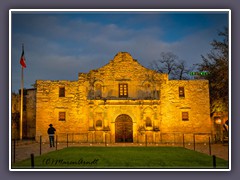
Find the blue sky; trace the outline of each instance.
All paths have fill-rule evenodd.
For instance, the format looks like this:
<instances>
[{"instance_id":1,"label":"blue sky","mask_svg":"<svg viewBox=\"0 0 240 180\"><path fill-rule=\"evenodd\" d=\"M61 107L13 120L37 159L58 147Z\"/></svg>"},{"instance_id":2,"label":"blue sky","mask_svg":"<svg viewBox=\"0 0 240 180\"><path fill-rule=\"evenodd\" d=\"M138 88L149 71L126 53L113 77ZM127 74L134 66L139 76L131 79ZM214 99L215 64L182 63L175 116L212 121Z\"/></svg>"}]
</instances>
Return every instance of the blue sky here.
<instances>
[{"instance_id":1,"label":"blue sky","mask_svg":"<svg viewBox=\"0 0 240 180\"><path fill-rule=\"evenodd\" d=\"M12 27L11 32L11 67L12 91L17 92L20 87L21 67L19 63L22 50L22 43L24 43L25 56L27 66L24 70L24 88L31 88L37 79L49 80L77 80L79 72L88 72L92 69L96 69L108 63L119 51L128 52L144 66L148 67L153 60L159 60L161 52L171 52L177 55L181 59L186 61L189 66L201 62L201 55L206 55L211 49L210 43L214 39L218 39L218 32L223 30L224 26L228 27L228 12L152 12L69 12L31 12L12 12L12 16L11 23Z\"/></svg>"}]
</instances>

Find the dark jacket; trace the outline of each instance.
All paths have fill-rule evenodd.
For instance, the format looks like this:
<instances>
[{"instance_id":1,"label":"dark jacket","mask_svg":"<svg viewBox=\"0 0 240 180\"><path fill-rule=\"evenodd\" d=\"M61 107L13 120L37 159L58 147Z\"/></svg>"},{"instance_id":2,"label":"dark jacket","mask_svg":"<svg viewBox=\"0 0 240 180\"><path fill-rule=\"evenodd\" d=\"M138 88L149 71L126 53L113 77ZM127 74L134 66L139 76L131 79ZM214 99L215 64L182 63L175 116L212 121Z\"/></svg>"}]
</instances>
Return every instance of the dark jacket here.
<instances>
[{"instance_id":1,"label":"dark jacket","mask_svg":"<svg viewBox=\"0 0 240 180\"><path fill-rule=\"evenodd\" d=\"M47 130L48 134L54 134L56 130L54 127L52 127L48 128L48 132Z\"/></svg>"}]
</instances>

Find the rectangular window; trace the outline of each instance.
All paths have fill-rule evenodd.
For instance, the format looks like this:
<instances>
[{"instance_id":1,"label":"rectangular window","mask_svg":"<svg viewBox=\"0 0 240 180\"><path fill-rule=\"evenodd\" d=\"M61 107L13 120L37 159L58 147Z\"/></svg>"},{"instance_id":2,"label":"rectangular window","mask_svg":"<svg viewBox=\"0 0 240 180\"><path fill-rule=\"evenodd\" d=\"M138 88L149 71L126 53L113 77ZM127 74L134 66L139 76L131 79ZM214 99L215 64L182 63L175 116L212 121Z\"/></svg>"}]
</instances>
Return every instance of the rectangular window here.
<instances>
[{"instance_id":1,"label":"rectangular window","mask_svg":"<svg viewBox=\"0 0 240 180\"><path fill-rule=\"evenodd\" d=\"M152 127L152 123L150 118L148 116L146 119L146 127Z\"/></svg>"},{"instance_id":2,"label":"rectangular window","mask_svg":"<svg viewBox=\"0 0 240 180\"><path fill-rule=\"evenodd\" d=\"M188 121L189 119L189 113L187 112L182 112L182 121Z\"/></svg>"},{"instance_id":3,"label":"rectangular window","mask_svg":"<svg viewBox=\"0 0 240 180\"><path fill-rule=\"evenodd\" d=\"M185 97L184 88L185 87L179 87L179 97Z\"/></svg>"},{"instance_id":4,"label":"rectangular window","mask_svg":"<svg viewBox=\"0 0 240 180\"><path fill-rule=\"evenodd\" d=\"M64 112L59 112L59 121L66 121L66 113Z\"/></svg>"},{"instance_id":5,"label":"rectangular window","mask_svg":"<svg viewBox=\"0 0 240 180\"><path fill-rule=\"evenodd\" d=\"M59 97L65 97L65 87L60 87L59 90Z\"/></svg>"},{"instance_id":6,"label":"rectangular window","mask_svg":"<svg viewBox=\"0 0 240 180\"><path fill-rule=\"evenodd\" d=\"M119 84L119 97L128 97L128 84Z\"/></svg>"}]
</instances>

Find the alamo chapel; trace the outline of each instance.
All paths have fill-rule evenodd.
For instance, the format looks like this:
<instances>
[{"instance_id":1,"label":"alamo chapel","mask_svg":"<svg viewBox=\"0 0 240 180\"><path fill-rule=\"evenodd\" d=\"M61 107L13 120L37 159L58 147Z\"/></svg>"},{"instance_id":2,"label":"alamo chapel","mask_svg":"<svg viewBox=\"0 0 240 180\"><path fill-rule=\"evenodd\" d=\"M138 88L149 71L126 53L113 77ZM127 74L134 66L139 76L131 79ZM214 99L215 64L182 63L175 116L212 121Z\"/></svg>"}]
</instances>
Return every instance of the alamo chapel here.
<instances>
[{"instance_id":1,"label":"alamo chapel","mask_svg":"<svg viewBox=\"0 0 240 180\"><path fill-rule=\"evenodd\" d=\"M59 141L66 139L67 136L74 141L102 143L101 142L115 143L128 142L134 143L141 142L157 143L164 142L181 142L184 136L186 141L192 141L193 136L197 135L199 139L205 141L212 133L212 123L210 115L209 89L207 80L169 80L167 74L161 74L144 67L127 52L119 52L109 63L99 69L93 70L87 73L79 73L77 81L58 80L54 81L46 80L37 80L35 92L36 109L35 120L35 139L42 135L43 141L48 141L47 131L49 124L53 124L57 131L56 132Z\"/></svg>"}]
</instances>

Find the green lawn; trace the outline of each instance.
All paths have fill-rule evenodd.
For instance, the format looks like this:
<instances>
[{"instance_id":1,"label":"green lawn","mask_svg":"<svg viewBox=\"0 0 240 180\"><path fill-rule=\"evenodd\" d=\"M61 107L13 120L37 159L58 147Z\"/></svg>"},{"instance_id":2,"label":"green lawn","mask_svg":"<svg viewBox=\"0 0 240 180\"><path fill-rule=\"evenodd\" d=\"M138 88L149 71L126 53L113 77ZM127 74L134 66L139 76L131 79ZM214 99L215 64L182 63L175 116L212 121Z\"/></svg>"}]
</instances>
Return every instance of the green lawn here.
<instances>
[{"instance_id":1,"label":"green lawn","mask_svg":"<svg viewBox=\"0 0 240 180\"><path fill-rule=\"evenodd\" d=\"M55 151L35 157L34 162L35 168L185 168L213 168L212 156L179 147L72 147ZM14 164L13 163L12 168L31 168L31 161L32 160L28 159ZM228 161L218 158L216 160L217 168L228 168Z\"/></svg>"}]
</instances>

